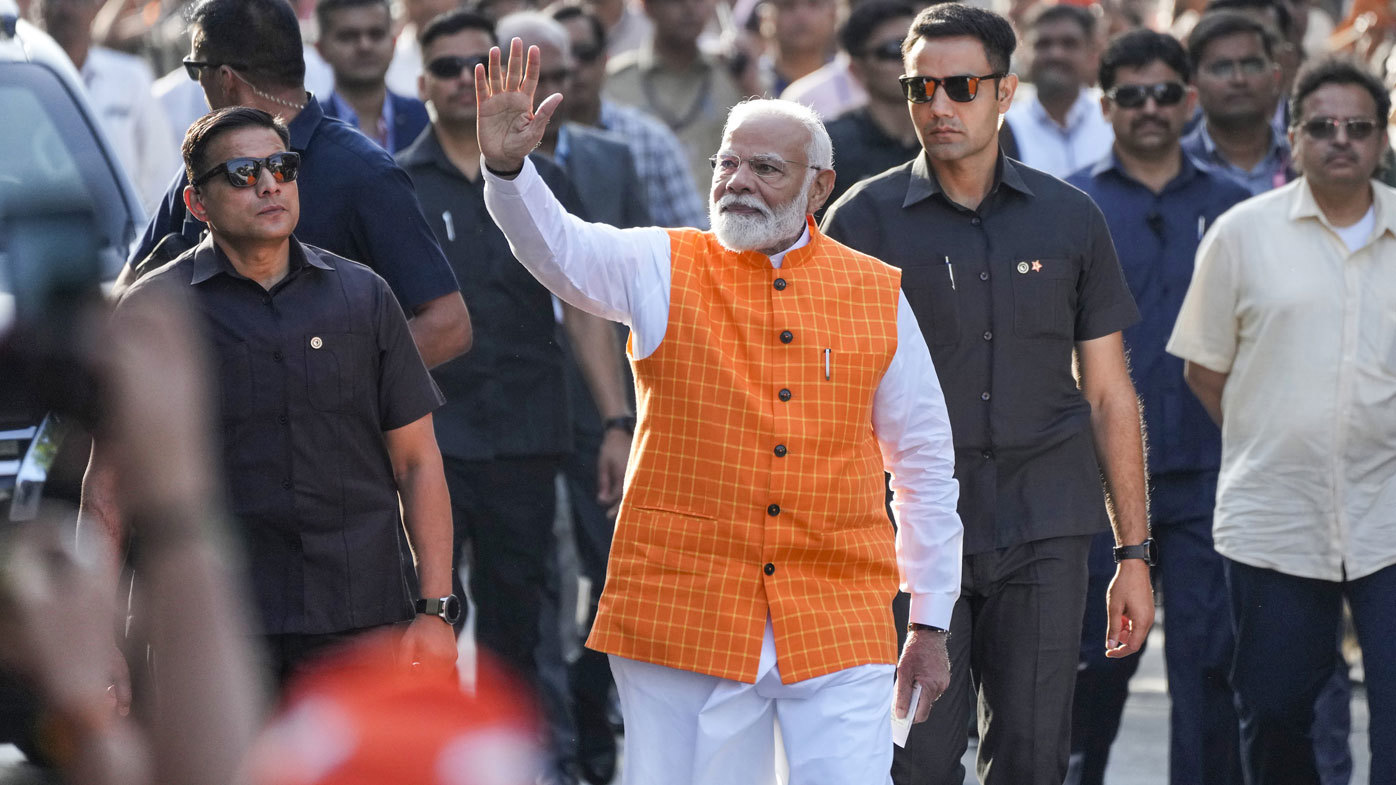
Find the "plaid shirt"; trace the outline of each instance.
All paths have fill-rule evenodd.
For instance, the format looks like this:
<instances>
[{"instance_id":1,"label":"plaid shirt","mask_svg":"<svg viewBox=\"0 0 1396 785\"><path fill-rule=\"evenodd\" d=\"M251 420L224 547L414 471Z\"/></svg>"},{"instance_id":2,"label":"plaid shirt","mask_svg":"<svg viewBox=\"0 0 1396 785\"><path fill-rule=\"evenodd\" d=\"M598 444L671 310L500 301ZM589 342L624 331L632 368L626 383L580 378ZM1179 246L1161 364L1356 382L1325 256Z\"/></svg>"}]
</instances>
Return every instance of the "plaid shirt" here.
<instances>
[{"instance_id":1,"label":"plaid shirt","mask_svg":"<svg viewBox=\"0 0 1396 785\"><path fill-rule=\"evenodd\" d=\"M660 123L639 110L603 100L600 115L600 126L623 137L630 145L634 154L637 173L645 188L647 205L651 219L659 226L708 228L708 215L699 191L686 165L686 154L677 137Z\"/></svg>"}]
</instances>

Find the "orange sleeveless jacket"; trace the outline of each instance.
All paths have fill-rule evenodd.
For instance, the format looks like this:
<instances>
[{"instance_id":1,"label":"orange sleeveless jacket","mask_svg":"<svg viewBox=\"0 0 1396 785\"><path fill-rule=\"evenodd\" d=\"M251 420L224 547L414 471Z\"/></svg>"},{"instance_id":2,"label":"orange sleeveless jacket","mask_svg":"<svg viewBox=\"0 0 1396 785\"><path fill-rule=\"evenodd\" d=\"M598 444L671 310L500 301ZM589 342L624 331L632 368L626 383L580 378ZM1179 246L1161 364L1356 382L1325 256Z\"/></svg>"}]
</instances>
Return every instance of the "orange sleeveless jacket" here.
<instances>
[{"instance_id":1,"label":"orange sleeveless jacket","mask_svg":"<svg viewBox=\"0 0 1396 785\"><path fill-rule=\"evenodd\" d=\"M871 426L874 393L896 350L900 271L821 236L811 220L809 244L786 255L778 270L760 253L723 250L711 233L671 230L672 286L667 331L654 354L634 362L639 418L627 484L590 648L628 658L749 683L755 681L767 613L771 616L781 677L787 684L858 665L895 662L897 642L890 607L898 582L892 528L885 513L882 457Z\"/></svg>"}]
</instances>

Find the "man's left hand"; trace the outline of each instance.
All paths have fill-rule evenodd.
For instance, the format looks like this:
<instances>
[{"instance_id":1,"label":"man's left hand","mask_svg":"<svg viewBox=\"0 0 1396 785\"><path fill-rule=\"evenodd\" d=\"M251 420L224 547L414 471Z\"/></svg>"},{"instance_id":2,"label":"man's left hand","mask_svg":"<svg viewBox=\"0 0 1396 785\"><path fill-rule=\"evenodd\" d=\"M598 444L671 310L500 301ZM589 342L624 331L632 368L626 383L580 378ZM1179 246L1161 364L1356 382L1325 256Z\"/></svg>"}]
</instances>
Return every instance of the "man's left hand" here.
<instances>
[{"instance_id":1,"label":"man's left hand","mask_svg":"<svg viewBox=\"0 0 1396 785\"><path fill-rule=\"evenodd\" d=\"M606 509L608 518L615 518L622 495L624 479L631 447L632 435L618 428L610 428L605 433L598 454L598 487L597 502Z\"/></svg>"},{"instance_id":2,"label":"man's left hand","mask_svg":"<svg viewBox=\"0 0 1396 785\"><path fill-rule=\"evenodd\" d=\"M923 688L913 722L918 723L927 720L933 704L948 688L950 681L950 666L947 647L948 634L943 631L909 631L898 666L894 699L894 717L905 717L909 709L913 685L919 683Z\"/></svg>"},{"instance_id":3,"label":"man's left hand","mask_svg":"<svg viewBox=\"0 0 1396 785\"><path fill-rule=\"evenodd\" d=\"M1108 619L1108 629L1106 645L1106 656L1110 658L1121 658L1132 655L1138 651L1146 639L1155 615L1154 600L1148 565L1140 559L1126 559L1119 563L1107 593Z\"/></svg>"},{"instance_id":4,"label":"man's left hand","mask_svg":"<svg viewBox=\"0 0 1396 785\"><path fill-rule=\"evenodd\" d=\"M403 636L400 644L399 659L403 665L420 671L427 675L450 675L455 665L458 655L454 628L435 615L418 614L410 624Z\"/></svg>"}]
</instances>

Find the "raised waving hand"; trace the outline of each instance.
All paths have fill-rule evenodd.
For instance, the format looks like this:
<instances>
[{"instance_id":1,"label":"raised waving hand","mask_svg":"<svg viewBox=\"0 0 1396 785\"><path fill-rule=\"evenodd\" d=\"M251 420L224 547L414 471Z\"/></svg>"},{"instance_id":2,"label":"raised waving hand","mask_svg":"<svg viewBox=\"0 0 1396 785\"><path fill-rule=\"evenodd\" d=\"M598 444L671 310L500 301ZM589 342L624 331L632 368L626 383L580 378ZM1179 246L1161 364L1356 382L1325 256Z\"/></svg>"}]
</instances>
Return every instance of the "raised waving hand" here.
<instances>
[{"instance_id":1,"label":"raised waving hand","mask_svg":"<svg viewBox=\"0 0 1396 785\"><path fill-rule=\"evenodd\" d=\"M478 142L486 165L496 173L515 173L522 167L524 159L540 143L547 125L563 97L558 93L548 96L534 111L533 104L540 65L540 54L537 46L530 46L525 59L522 40L515 38L510 41L507 69L501 65L501 50L497 46L490 50L488 69L482 64L475 67Z\"/></svg>"}]
</instances>

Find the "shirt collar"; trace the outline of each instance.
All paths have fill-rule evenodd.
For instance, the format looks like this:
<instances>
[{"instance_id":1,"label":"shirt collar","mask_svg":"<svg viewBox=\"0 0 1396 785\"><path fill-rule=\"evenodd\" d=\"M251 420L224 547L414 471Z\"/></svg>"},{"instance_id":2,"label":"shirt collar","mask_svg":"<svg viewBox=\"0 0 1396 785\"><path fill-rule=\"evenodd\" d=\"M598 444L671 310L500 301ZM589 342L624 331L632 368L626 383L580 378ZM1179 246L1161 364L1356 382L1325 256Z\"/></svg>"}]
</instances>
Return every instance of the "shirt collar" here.
<instances>
[{"instance_id":1,"label":"shirt collar","mask_svg":"<svg viewBox=\"0 0 1396 785\"><path fill-rule=\"evenodd\" d=\"M325 119L323 108L311 93L307 92L305 105L290 123L288 129L290 133L291 149L300 152L305 152L321 121Z\"/></svg>"},{"instance_id":2,"label":"shirt collar","mask_svg":"<svg viewBox=\"0 0 1396 785\"><path fill-rule=\"evenodd\" d=\"M1289 197L1290 201L1289 219L1293 221L1308 218L1312 218L1327 226L1332 227L1313 196L1307 177L1301 177L1284 187L1294 189ZM1375 216L1373 238L1389 232L1396 236L1396 228L1389 223L1388 218L1396 204L1395 193L1378 181L1370 180L1369 185L1372 191Z\"/></svg>"},{"instance_id":3,"label":"shirt collar","mask_svg":"<svg viewBox=\"0 0 1396 785\"><path fill-rule=\"evenodd\" d=\"M1067 112L1065 126L1059 126L1069 133L1073 132L1092 116L1091 111L1096 115L1100 114L1099 103L1092 97L1091 92L1087 88L1083 87L1078 90L1078 95ZM1038 96L1034 94L1030 108L1040 123L1045 123L1057 126L1056 120L1050 116Z\"/></svg>"},{"instance_id":4,"label":"shirt collar","mask_svg":"<svg viewBox=\"0 0 1396 785\"><path fill-rule=\"evenodd\" d=\"M561 166L565 166L570 150L570 136L568 127L568 123L562 123L558 128L558 134L554 149L553 159Z\"/></svg>"},{"instance_id":5,"label":"shirt collar","mask_svg":"<svg viewBox=\"0 0 1396 785\"><path fill-rule=\"evenodd\" d=\"M1127 173L1118 158L1112 145L1112 150L1094 164L1089 171L1091 178L1098 178L1107 173L1113 172L1119 177L1134 182L1138 182ZM1181 163L1179 172L1164 188L1165 192L1174 188L1180 187L1195 178L1199 171L1192 162L1189 155L1180 148Z\"/></svg>"},{"instance_id":6,"label":"shirt collar","mask_svg":"<svg viewBox=\"0 0 1396 785\"><path fill-rule=\"evenodd\" d=\"M434 124L429 124L419 137L399 154L398 159L403 167L428 165L432 165L447 174L464 180L465 176L449 159L439 141Z\"/></svg>"},{"instance_id":7,"label":"shirt collar","mask_svg":"<svg viewBox=\"0 0 1396 785\"><path fill-rule=\"evenodd\" d=\"M198 285L220 274L224 274L237 278L244 278L234 267L222 249L213 239L212 234L208 232L195 249L191 265L191 285ZM308 250L292 235L290 242L288 277L307 265L328 271L335 270L333 266L313 250Z\"/></svg>"},{"instance_id":8,"label":"shirt collar","mask_svg":"<svg viewBox=\"0 0 1396 785\"><path fill-rule=\"evenodd\" d=\"M1196 132L1202 148L1209 160L1230 164L1221 159L1217 152L1216 143L1210 135L1205 118L1198 123ZM1287 156L1289 152L1289 146L1283 137L1270 125L1270 144L1262 164Z\"/></svg>"},{"instance_id":9,"label":"shirt collar","mask_svg":"<svg viewBox=\"0 0 1396 785\"><path fill-rule=\"evenodd\" d=\"M935 175L928 162L928 156L923 152L913 160L905 198L903 204L904 208L943 192ZM1001 185L1006 186L1026 196L1034 196L1032 190L1027 186L1013 162L1000 151L997 159L994 183L990 190L991 195Z\"/></svg>"}]
</instances>

